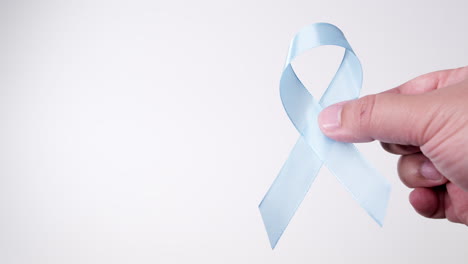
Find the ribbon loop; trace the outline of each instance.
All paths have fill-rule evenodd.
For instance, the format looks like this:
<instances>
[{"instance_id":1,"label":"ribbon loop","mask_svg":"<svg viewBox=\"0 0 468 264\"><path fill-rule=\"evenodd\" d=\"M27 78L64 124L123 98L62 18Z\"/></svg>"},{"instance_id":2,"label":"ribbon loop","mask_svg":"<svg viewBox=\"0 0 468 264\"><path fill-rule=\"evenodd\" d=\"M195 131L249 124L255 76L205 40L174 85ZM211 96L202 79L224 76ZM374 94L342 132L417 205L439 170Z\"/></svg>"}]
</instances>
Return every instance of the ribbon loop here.
<instances>
[{"instance_id":1,"label":"ribbon loop","mask_svg":"<svg viewBox=\"0 0 468 264\"><path fill-rule=\"evenodd\" d=\"M316 23L308 26L299 31L291 42L285 66L280 81L280 94L284 108L291 121L299 132L300 136L283 167L260 204L259 208L269 237L271 248L275 247L278 241L306 194L322 165L325 164L357 201L378 224L382 225L390 193L390 186L384 177L379 174L361 155L353 144L337 142L325 136L321 131L318 125L318 115L323 108L338 102L358 98L362 83L362 69L359 60L341 31L336 26L325 23ZM323 45L335 45L345 49L344 56L335 76L318 103L299 79L290 64L298 56L307 50Z\"/></svg>"}]
</instances>

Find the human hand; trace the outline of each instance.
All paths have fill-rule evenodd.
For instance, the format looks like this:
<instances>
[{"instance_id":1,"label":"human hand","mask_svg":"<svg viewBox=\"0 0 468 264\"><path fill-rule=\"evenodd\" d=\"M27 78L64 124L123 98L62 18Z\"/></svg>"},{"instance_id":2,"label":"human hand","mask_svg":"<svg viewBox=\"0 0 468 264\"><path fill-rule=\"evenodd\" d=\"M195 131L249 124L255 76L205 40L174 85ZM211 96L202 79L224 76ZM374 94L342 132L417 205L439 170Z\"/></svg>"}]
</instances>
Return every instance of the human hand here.
<instances>
[{"instance_id":1,"label":"human hand","mask_svg":"<svg viewBox=\"0 0 468 264\"><path fill-rule=\"evenodd\" d=\"M319 124L322 132L332 139L345 142L367 142L375 140L381 141L384 150L401 156L398 163L398 173L402 182L413 190L409 198L411 204L418 213L428 218L446 218L450 221L468 225L468 67L435 72L420 76L400 86L382 93L368 96L356 100L339 103L324 109L319 115Z\"/></svg>"}]
</instances>

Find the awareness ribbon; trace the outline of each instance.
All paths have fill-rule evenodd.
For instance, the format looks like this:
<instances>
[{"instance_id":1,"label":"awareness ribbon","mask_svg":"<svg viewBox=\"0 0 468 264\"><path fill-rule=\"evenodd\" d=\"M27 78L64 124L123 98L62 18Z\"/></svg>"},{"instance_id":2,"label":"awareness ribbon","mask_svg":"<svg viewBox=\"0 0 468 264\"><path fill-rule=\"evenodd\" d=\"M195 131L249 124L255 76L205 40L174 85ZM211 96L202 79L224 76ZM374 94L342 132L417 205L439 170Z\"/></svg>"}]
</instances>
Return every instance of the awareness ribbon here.
<instances>
[{"instance_id":1,"label":"awareness ribbon","mask_svg":"<svg viewBox=\"0 0 468 264\"><path fill-rule=\"evenodd\" d=\"M365 211L381 226L384 219L390 192L390 186L384 177L375 170L361 155L353 144L334 141L323 134L318 125L318 115L322 109L334 103L358 98L362 83L362 70L360 62L349 44L340 29L333 25L325 23L318 23L307 26L298 32L291 42L285 66L280 81L280 96L286 112L299 133L300 137L278 175L263 199L259 207L272 248L274 248L297 209L302 201L323 164L333 173ZM323 45L332 45L341 47L345 49L344 56L336 74L318 103L294 73L291 63L298 55L308 50Z\"/></svg>"}]
</instances>

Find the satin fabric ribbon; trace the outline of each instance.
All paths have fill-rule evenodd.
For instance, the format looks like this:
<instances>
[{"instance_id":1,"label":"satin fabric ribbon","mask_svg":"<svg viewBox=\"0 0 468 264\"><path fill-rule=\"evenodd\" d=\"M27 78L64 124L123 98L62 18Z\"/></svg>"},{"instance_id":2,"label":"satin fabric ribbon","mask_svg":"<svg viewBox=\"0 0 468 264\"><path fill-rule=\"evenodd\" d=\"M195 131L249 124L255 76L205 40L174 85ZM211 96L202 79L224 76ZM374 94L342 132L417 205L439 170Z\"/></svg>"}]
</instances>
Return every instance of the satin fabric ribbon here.
<instances>
[{"instance_id":1,"label":"satin fabric ribbon","mask_svg":"<svg viewBox=\"0 0 468 264\"><path fill-rule=\"evenodd\" d=\"M362 84L362 70L360 62L342 32L336 26L325 23L316 23L308 26L299 31L292 40L280 82L280 95L285 110L300 136L288 158L277 177L266 194L259 206L272 249L274 248L297 209L305 196L323 164L332 172L366 212L381 226L384 218L389 198L390 186L384 177L375 170L362 156L353 144L337 142L325 136L318 127L318 115L323 108L335 103L347 100L356 99L359 95ZM336 74L318 103L294 73L291 63L298 55L308 50L323 45L332 45L341 47L345 49L344 56Z\"/></svg>"}]
</instances>

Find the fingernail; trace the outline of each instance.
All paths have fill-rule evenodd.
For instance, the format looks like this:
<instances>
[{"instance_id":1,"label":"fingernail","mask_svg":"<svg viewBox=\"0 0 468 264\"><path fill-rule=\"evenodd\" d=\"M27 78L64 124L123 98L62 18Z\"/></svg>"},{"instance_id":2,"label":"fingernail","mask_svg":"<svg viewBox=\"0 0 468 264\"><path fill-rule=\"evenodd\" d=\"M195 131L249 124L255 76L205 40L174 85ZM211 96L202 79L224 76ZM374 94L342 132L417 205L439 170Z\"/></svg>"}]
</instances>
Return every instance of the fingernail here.
<instances>
[{"instance_id":1,"label":"fingernail","mask_svg":"<svg viewBox=\"0 0 468 264\"><path fill-rule=\"evenodd\" d=\"M432 162L428 161L426 161L421 165L420 170L420 174L425 178L431 180L441 180L443 177L440 173L435 167Z\"/></svg>"},{"instance_id":2,"label":"fingernail","mask_svg":"<svg viewBox=\"0 0 468 264\"><path fill-rule=\"evenodd\" d=\"M335 104L330 106L326 108L319 114L319 118L318 118L320 126L325 130L332 131L330 130L335 130L341 127L341 113L345 102L340 102L342 103Z\"/></svg>"}]
</instances>

